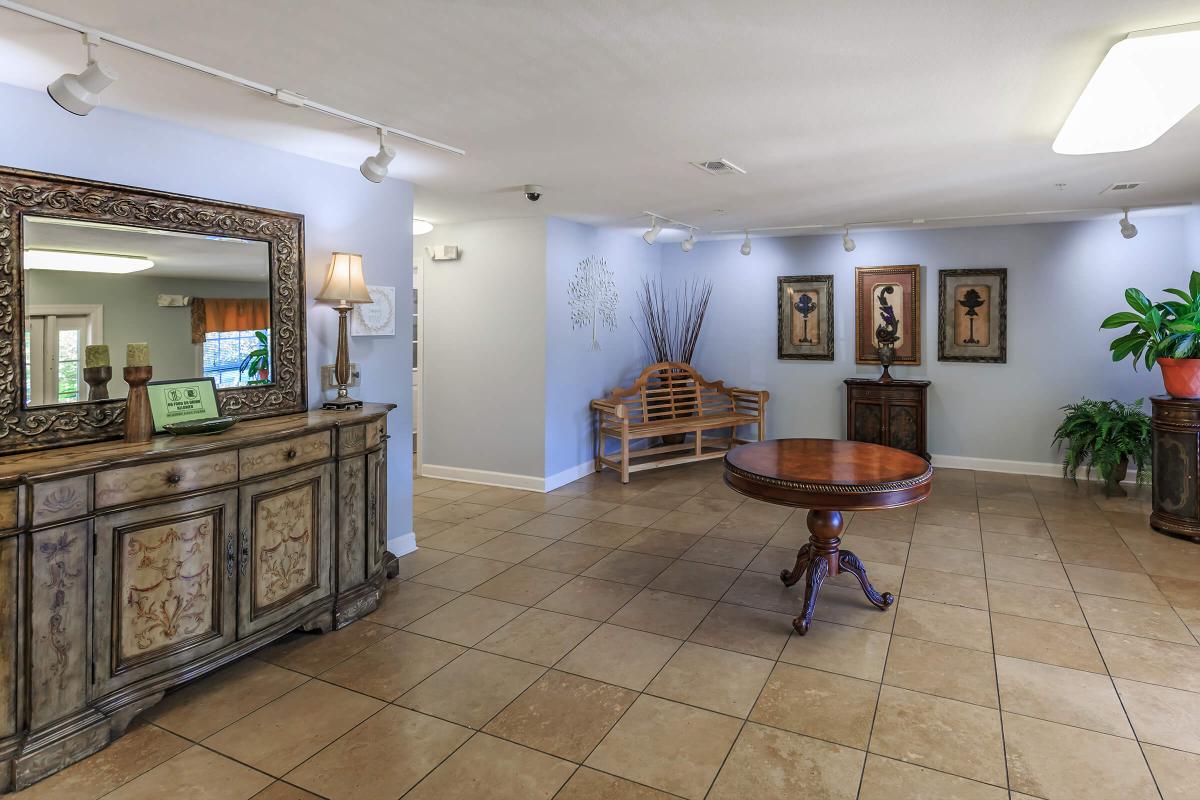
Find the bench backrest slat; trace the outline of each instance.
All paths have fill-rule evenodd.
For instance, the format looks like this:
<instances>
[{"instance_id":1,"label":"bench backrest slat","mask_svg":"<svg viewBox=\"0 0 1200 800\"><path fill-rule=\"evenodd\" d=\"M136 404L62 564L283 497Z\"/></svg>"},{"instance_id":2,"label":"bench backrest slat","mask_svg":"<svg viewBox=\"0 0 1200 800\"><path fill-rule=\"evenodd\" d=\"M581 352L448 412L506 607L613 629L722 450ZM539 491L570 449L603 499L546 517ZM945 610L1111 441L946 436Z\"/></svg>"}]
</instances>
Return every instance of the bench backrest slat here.
<instances>
[{"instance_id":1,"label":"bench backrest slat","mask_svg":"<svg viewBox=\"0 0 1200 800\"><path fill-rule=\"evenodd\" d=\"M684 417L729 413L735 409L735 402L731 392L720 382L705 381L690 365L676 362L659 362L645 368L631 387L614 389L608 400L624 404L630 423L667 421Z\"/></svg>"}]
</instances>

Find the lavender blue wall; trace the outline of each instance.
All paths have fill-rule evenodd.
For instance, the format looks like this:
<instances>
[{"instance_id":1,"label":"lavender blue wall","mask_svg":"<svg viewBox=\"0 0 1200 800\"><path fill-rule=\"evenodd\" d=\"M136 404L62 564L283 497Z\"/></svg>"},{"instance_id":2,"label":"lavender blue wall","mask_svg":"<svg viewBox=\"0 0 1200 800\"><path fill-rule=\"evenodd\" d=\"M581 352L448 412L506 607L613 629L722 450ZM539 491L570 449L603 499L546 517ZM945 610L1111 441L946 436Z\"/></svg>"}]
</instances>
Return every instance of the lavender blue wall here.
<instances>
[{"instance_id":1,"label":"lavender blue wall","mask_svg":"<svg viewBox=\"0 0 1200 800\"><path fill-rule=\"evenodd\" d=\"M578 465L591 463L593 421L587 406L592 399L602 396L615 386L628 385L647 363L644 347L630 319L637 314L636 293L643 277L659 277L661 249L646 245L639 236L622 231L598 228L555 218L547 219L546 242L547 299L546 320L546 376L545 475L553 484L565 480ZM589 256L603 257L614 274L618 296L617 330L598 329L599 352L591 349L591 328L572 328L568 286L579 262Z\"/></svg>"},{"instance_id":2,"label":"lavender blue wall","mask_svg":"<svg viewBox=\"0 0 1200 800\"><path fill-rule=\"evenodd\" d=\"M1185 219L1185 224L1187 240L1187 265L1189 269L1200 270L1200 210L1196 210L1189 213Z\"/></svg>"},{"instance_id":3,"label":"lavender blue wall","mask_svg":"<svg viewBox=\"0 0 1200 800\"><path fill-rule=\"evenodd\" d=\"M367 283L397 286L397 337L358 337L351 340L351 357L362 366L362 385L355 394L372 401L397 403L398 408L389 416L389 535L396 538L412 531L411 472L411 347L404 321L410 318L412 189L408 183L392 179L377 185L364 181L357 171L138 115L98 108L86 117L76 117L59 109L45 94L0 84L0 107L5 108L5 124L0 125L0 164L223 200L305 214L307 295L311 299L321 285L331 250L362 252ZM308 321L309 405L319 405L321 398L319 364L333 362L336 344L336 314L325 306L315 307L310 299Z\"/></svg>"},{"instance_id":4,"label":"lavender blue wall","mask_svg":"<svg viewBox=\"0 0 1200 800\"><path fill-rule=\"evenodd\" d=\"M1123 306L1123 289L1137 285L1155 297L1163 287L1186 285L1189 265L1188 242L1192 243L1190 264L1200 256L1200 218L1154 217L1137 219L1140 236L1126 242L1113 221L854 234L858 249L844 253L839 235L756 239L750 257L738 254L739 241L701 242L687 255L676 245L661 245L663 277L667 284L702 275L716 286L695 363L704 376L770 390L768 435L838 437L844 435L844 378L858 374L875 376L879 369L855 366L853 348L853 278L855 265L922 264L922 366L894 369L899 377L925 377L933 381L930 397L930 449L934 454L1039 463L1058 461L1050 444L1061 406L1082 396L1130 400L1162 392L1160 375L1134 372L1129 362L1112 364L1107 351L1108 333L1097 330L1100 319ZM937 361L937 271L941 268L1008 267L1008 362L1004 365L977 365ZM776 307L777 275L835 274L835 362L790 362L776 359Z\"/></svg>"}]
</instances>

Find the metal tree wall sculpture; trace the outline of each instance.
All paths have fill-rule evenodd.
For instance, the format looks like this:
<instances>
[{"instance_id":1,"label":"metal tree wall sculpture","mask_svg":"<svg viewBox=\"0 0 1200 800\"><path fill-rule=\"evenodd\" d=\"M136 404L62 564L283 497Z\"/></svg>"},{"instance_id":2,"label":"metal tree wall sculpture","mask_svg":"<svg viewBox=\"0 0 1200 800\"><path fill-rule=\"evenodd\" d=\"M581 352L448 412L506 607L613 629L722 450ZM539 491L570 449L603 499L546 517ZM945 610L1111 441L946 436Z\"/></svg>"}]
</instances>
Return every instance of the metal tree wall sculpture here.
<instances>
[{"instance_id":1,"label":"metal tree wall sculpture","mask_svg":"<svg viewBox=\"0 0 1200 800\"><path fill-rule=\"evenodd\" d=\"M570 305L573 329L590 326L592 337L591 350L596 351L601 349L597 336L597 326L601 325L611 332L616 330L618 298L613 272L608 266L605 259L590 255L578 264L575 274L569 283Z\"/></svg>"}]
</instances>

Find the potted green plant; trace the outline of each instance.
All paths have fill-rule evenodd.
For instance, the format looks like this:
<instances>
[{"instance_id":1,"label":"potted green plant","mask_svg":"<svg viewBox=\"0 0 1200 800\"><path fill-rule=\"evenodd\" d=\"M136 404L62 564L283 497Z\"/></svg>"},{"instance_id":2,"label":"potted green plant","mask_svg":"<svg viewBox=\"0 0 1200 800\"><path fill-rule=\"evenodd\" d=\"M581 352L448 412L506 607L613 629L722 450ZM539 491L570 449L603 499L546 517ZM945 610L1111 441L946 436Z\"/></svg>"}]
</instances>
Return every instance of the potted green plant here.
<instances>
[{"instance_id":1,"label":"potted green plant","mask_svg":"<svg viewBox=\"0 0 1200 800\"><path fill-rule=\"evenodd\" d=\"M1115 313L1102 322L1101 329L1113 329L1131 325L1129 332L1113 341L1110 346L1114 363L1131 356L1135 370L1141 360L1149 370L1157 362L1162 370L1165 389L1172 397L1200 399L1200 272L1192 271L1188 290L1168 289L1163 291L1179 299L1152 303L1143 292L1135 288L1126 289L1125 299L1133 310Z\"/></svg>"},{"instance_id":2,"label":"potted green plant","mask_svg":"<svg viewBox=\"0 0 1200 800\"><path fill-rule=\"evenodd\" d=\"M1055 433L1054 446L1066 445L1062 475L1076 481L1077 468L1086 463L1089 478L1093 467L1100 472L1106 496L1125 496L1126 492L1120 485L1132 460L1136 468L1136 484L1145 483L1151 458L1151 435L1150 418L1142 411L1143 399L1130 403L1114 400L1102 401L1085 399L1063 407L1065 417Z\"/></svg>"},{"instance_id":3,"label":"potted green plant","mask_svg":"<svg viewBox=\"0 0 1200 800\"><path fill-rule=\"evenodd\" d=\"M240 371L246 373L250 382L266 382L269 378L269 360L270 356L268 336L262 331L255 331L255 336L258 341L258 346L247 354L241 363Z\"/></svg>"}]
</instances>

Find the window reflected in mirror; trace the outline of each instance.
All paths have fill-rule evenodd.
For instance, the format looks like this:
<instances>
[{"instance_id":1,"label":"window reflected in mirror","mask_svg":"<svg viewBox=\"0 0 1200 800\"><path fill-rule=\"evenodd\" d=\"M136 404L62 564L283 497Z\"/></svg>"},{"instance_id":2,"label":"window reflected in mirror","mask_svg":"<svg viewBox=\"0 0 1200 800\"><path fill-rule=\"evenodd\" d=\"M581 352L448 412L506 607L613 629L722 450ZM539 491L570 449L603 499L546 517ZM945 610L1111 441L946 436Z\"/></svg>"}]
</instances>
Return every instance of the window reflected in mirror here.
<instances>
[{"instance_id":1,"label":"window reflected in mirror","mask_svg":"<svg viewBox=\"0 0 1200 800\"><path fill-rule=\"evenodd\" d=\"M25 326L23 362L26 406L72 403L95 397L95 386L101 380L109 398L124 398L128 389L121 376L129 343L147 342L155 380L213 376L220 388L259 385L272 382L269 253L267 242L45 217L25 217L22 230Z\"/></svg>"}]
</instances>

